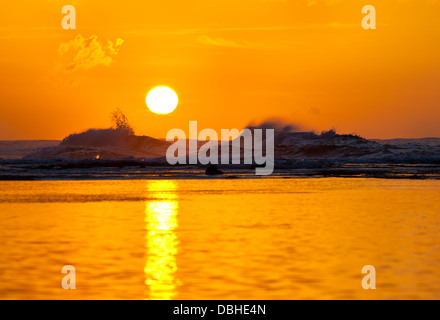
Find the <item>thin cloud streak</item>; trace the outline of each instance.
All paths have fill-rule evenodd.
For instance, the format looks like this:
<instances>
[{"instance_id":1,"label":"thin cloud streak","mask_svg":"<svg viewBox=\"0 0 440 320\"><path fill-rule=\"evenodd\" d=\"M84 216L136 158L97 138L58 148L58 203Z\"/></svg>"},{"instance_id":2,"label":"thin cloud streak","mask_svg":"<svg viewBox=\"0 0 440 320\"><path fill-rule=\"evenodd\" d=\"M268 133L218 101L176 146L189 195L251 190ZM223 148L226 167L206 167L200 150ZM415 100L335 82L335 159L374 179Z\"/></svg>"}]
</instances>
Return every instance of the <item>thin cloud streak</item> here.
<instances>
[{"instance_id":1,"label":"thin cloud streak","mask_svg":"<svg viewBox=\"0 0 440 320\"><path fill-rule=\"evenodd\" d=\"M247 27L213 28L187 29L158 29L154 30L148 29L143 29L131 30L124 33L128 35L132 34L157 35L168 35L191 34L201 34L219 32L236 32L247 31L251 32L264 31L279 31L300 30L305 29L328 28L359 28L359 24L330 23L326 24L311 24L295 26L291 26L285 27L286 26L264 27Z\"/></svg>"},{"instance_id":2,"label":"thin cloud streak","mask_svg":"<svg viewBox=\"0 0 440 320\"><path fill-rule=\"evenodd\" d=\"M210 46L222 47L239 48L243 48L247 49L252 47L248 44L236 42L222 38L218 37L210 37L206 35L201 35L197 40L199 43Z\"/></svg>"}]
</instances>

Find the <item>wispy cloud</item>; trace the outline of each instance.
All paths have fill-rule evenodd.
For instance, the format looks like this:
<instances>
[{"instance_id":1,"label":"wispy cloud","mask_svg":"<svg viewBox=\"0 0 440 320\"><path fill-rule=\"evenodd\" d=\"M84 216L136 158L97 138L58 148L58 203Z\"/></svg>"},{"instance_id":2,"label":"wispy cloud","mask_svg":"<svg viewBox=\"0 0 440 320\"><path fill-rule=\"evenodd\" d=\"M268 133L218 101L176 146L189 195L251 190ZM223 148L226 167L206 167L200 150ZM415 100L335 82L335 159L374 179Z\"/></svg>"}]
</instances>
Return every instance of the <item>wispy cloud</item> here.
<instances>
[{"instance_id":1,"label":"wispy cloud","mask_svg":"<svg viewBox=\"0 0 440 320\"><path fill-rule=\"evenodd\" d=\"M101 43L96 35L87 38L79 35L72 40L68 42L60 44L58 50L58 58L55 64L54 71L51 78L59 83L72 85L78 83L84 76L84 72L99 66L110 66L113 62L115 57L118 53L120 48L124 42L123 40L118 38L115 42L109 41Z\"/></svg>"},{"instance_id":2,"label":"wispy cloud","mask_svg":"<svg viewBox=\"0 0 440 320\"><path fill-rule=\"evenodd\" d=\"M131 30L125 33L128 35L177 35L198 34L202 34L214 32L223 32L246 31L271 31L288 30L292 27L285 27L281 26L269 27L261 26L263 27L236 27L214 28L208 28L170 29L143 29Z\"/></svg>"},{"instance_id":3,"label":"wispy cloud","mask_svg":"<svg viewBox=\"0 0 440 320\"><path fill-rule=\"evenodd\" d=\"M115 43L109 41L105 44L100 43L97 36L93 36L86 38L79 34L75 39L65 43L61 43L58 50L57 70L66 73L90 69L101 65L104 66L109 66L113 61L113 56L117 55L118 52L124 41L121 39L117 39Z\"/></svg>"},{"instance_id":4,"label":"wispy cloud","mask_svg":"<svg viewBox=\"0 0 440 320\"><path fill-rule=\"evenodd\" d=\"M199 37L198 36L197 40L199 43L210 46L224 47L237 48L250 48L250 45L244 42L241 43L233 41L218 37L212 37L205 35L203 35Z\"/></svg>"},{"instance_id":5,"label":"wispy cloud","mask_svg":"<svg viewBox=\"0 0 440 320\"><path fill-rule=\"evenodd\" d=\"M250 32L271 31L275 32L282 31L289 31L307 29L344 28L359 27L358 24L330 23L326 24L303 24L291 26L272 26L250 27L233 27L215 28L173 29L140 29L127 31L125 34L128 36L134 36L132 35L141 36L180 35L201 34L231 32Z\"/></svg>"}]
</instances>

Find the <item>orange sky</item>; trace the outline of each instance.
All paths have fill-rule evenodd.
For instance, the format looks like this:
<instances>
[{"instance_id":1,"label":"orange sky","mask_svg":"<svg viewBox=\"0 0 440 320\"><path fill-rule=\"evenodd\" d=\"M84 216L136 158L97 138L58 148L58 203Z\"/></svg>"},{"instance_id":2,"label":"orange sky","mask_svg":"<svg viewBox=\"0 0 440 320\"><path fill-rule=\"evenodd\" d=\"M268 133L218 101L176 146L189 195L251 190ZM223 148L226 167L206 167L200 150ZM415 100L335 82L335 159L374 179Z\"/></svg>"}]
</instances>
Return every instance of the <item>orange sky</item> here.
<instances>
[{"instance_id":1,"label":"orange sky","mask_svg":"<svg viewBox=\"0 0 440 320\"><path fill-rule=\"evenodd\" d=\"M108 127L110 112L119 107L132 122L137 133L164 138L169 129L181 128L187 131L189 120L197 120L200 128L244 128L247 124L270 118L281 118L298 124L306 129L321 130L335 128L341 132L356 133L369 138L415 137L440 136L440 0L228 0L94 1L26 0L18 2L4 2L0 11L0 139L61 139L71 133L94 127ZM145 96L150 89L159 85L169 86L179 94L180 103L175 112L166 116L153 115L145 106ZM63 30L61 26L61 8L69 4L75 5L77 12L77 30ZM376 5L378 30L363 30L361 8L368 4Z\"/></svg>"}]
</instances>

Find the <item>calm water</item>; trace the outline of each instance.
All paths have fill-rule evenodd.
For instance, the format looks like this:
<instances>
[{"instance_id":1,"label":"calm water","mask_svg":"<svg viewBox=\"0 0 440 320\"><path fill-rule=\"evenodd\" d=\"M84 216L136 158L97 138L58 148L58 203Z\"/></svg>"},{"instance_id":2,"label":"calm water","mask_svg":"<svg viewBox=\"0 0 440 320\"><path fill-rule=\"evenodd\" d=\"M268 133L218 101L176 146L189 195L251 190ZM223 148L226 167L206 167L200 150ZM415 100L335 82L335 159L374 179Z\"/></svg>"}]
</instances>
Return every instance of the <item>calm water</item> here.
<instances>
[{"instance_id":1,"label":"calm water","mask_svg":"<svg viewBox=\"0 0 440 320\"><path fill-rule=\"evenodd\" d=\"M75 299L291 299L358 298L362 299L405 298L440 298L440 181L352 179L258 179L248 180L56 181L0 182L0 299ZM377 290L363 290L361 269L365 265L374 265L377 272ZM77 273L77 290L62 290L63 265L74 265Z\"/></svg>"}]
</instances>

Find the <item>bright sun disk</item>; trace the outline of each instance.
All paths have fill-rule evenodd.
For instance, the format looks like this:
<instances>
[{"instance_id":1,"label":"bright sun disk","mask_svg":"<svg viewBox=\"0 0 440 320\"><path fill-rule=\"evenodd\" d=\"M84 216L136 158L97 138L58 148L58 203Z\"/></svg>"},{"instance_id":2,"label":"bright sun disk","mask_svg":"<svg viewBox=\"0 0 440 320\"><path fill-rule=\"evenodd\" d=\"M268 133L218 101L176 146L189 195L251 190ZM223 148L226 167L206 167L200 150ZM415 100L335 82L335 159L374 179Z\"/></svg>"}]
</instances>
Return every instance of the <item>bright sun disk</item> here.
<instances>
[{"instance_id":1,"label":"bright sun disk","mask_svg":"<svg viewBox=\"0 0 440 320\"><path fill-rule=\"evenodd\" d=\"M149 109L153 112L157 114L168 114L174 111L178 104L178 99L177 95L173 90L169 88L164 86L160 86L153 89L148 93L146 100L147 105Z\"/></svg>"}]
</instances>

